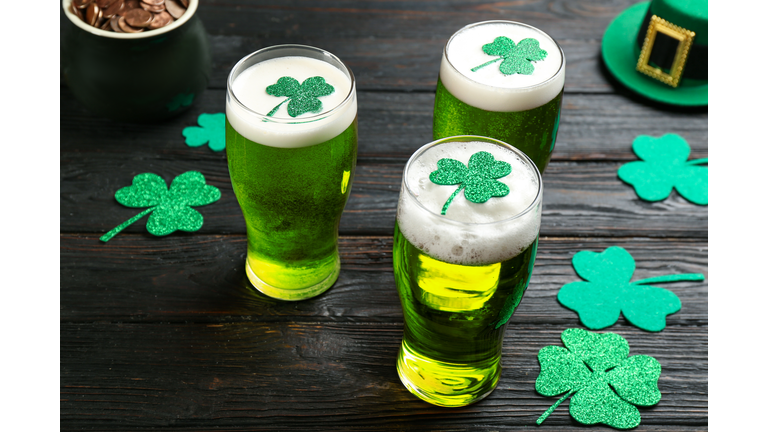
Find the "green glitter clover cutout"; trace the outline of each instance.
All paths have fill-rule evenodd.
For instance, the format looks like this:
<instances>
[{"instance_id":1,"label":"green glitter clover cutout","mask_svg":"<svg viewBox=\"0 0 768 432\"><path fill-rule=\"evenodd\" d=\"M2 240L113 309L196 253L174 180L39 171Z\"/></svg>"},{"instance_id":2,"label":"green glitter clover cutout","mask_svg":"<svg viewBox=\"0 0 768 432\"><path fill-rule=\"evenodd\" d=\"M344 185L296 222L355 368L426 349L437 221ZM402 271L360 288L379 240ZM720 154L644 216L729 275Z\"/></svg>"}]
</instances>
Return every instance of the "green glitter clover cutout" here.
<instances>
[{"instance_id":1,"label":"green glitter clover cutout","mask_svg":"<svg viewBox=\"0 0 768 432\"><path fill-rule=\"evenodd\" d=\"M569 283L563 286L558 293L557 299L564 306L577 312L583 325L593 330L606 328L616 323L621 313L633 325L647 331L656 332L663 330L666 325L666 316L681 310L681 303L678 297L671 291L647 284L683 281L704 281L704 275L696 273L661 276L630 282L635 269L635 261L630 253L618 246L611 246L601 253L582 251L575 254L572 260L573 267L579 275L586 280Z\"/></svg>"},{"instance_id":2,"label":"green glitter clover cutout","mask_svg":"<svg viewBox=\"0 0 768 432\"><path fill-rule=\"evenodd\" d=\"M471 156L466 167L462 162L448 158L443 158L437 161L438 169L430 173L429 177L432 182L439 185L459 185L455 192L451 195L442 208L441 214L445 215L450 204L463 188L465 198L474 203L485 203L492 197L502 197L507 195L510 191L507 184L494 180L511 174L511 165L503 161L496 161L490 152L480 151Z\"/></svg>"},{"instance_id":3,"label":"green glitter clover cutout","mask_svg":"<svg viewBox=\"0 0 768 432\"><path fill-rule=\"evenodd\" d=\"M641 199L652 202L666 199L674 187L686 200L699 205L708 205L708 167L699 166L708 163L708 158L689 160L690 146L681 136L674 134L666 134L658 138L644 135L639 136L633 141L632 148L635 153L642 161L629 162L620 167L618 171L618 177L623 181L633 186L637 194Z\"/></svg>"},{"instance_id":4,"label":"green glitter clover cutout","mask_svg":"<svg viewBox=\"0 0 768 432\"><path fill-rule=\"evenodd\" d=\"M661 400L661 393L658 388L658 380L662 368L655 358L644 355L629 356L629 346L626 340L618 334L610 333L600 334L573 328L562 331L561 339L566 348L555 346L546 346L539 351L538 358L541 370L535 384L536 391L543 396L551 397L566 393L535 422L539 425L565 400L572 395L569 406L570 415L578 422L588 425L600 423L619 429L627 429L639 426L641 419L640 413L636 406L653 406Z\"/></svg>"},{"instance_id":5,"label":"green glitter clover cutout","mask_svg":"<svg viewBox=\"0 0 768 432\"><path fill-rule=\"evenodd\" d=\"M174 178L169 189L163 179L155 173L145 173L137 175L133 178L132 185L118 190L115 195L116 200L122 205L133 208L149 207L147 209L100 237L101 241L106 242L128 226L147 214L151 212L146 225L147 231L156 236L164 236L172 233L177 230L191 232L199 230L203 223L203 216L191 206L201 206L213 203L221 197L220 189L210 185L206 185L204 176L196 171L188 171Z\"/></svg>"},{"instance_id":6,"label":"green glitter clover cutout","mask_svg":"<svg viewBox=\"0 0 768 432\"><path fill-rule=\"evenodd\" d=\"M289 102L287 108L288 114L294 118L302 114L309 112L319 112L322 108L322 103L318 98L332 94L335 90L333 86L327 83L323 77L317 76L308 78L300 84L295 78L285 76L278 79L277 83L267 87L266 92L270 95L277 97L288 97L284 101L279 104L270 111L266 116L273 116L277 111L285 102Z\"/></svg>"},{"instance_id":7,"label":"green glitter clover cutout","mask_svg":"<svg viewBox=\"0 0 768 432\"><path fill-rule=\"evenodd\" d=\"M505 75L519 74L530 75L534 72L534 67L531 62L538 61L545 59L548 53L540 47L538 40L531 38L526 38L522 40L516 45L511 39L504 36L500 36L495 38L493 42L482 46L483 52L491 56L496 56L500 57L470 69L474 72L493 63L503 60L498 69Z\"/></svg>"},{"instance_id":8,"label":"green glitter clover cutout","mask_svg":"<svg viewBox=\"0 0 768 432\"><path fill-rule=\"evenodd\" d=\"M199 147L208 142L209 148L214 151L219 151L224 150L226 145L225 136L225 113L215 113L213 114L203 113L198 116L198 121L199 127L195 126L187 127L183 129L182 134L185 138L186 144L191 147Z\"/></svg>"}]
</instances>

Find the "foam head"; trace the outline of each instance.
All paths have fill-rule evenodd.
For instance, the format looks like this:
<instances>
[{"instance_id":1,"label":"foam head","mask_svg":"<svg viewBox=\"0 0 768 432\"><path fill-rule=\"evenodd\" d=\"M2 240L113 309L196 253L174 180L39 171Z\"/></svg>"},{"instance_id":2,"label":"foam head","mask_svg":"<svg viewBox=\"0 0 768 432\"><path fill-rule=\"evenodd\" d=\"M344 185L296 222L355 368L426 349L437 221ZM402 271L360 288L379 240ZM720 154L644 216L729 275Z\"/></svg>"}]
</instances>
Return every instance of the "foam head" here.
<instances>
[{"instance_id":1,"label":"foam head","mask_svg":"<svg viewBox=\"0 0 768 432\"><path fill-rule=\"evenodd\" d=\"M487 21L469 25L459 30L449 39L444 50L440 71L440 80L449 92L467 104L489 111L521 111L535 108L548 102L558 95L563 88L565 77L565 58L559 46L549 35L538 29L525 24L509 21ZM547 55L542 59L530 62L533 67L532 74L513 73L508 75L503 73L500 66L506 61L500 56L489 55L483 49L483 45L492 44L498 37L508 37L517 47L524 39L535 39Z\"/></svg>"},{"instance_id":2,"label":"foam head","mask_svg":"<svg viewBox=\"0 0 768 432\"><path fill-rule=\"evenodd\" d=\"M424 146L413 155L406 166L401 189L397 217L398 226L403 235L414 245L438 260L459 264L473 265L493 263L513 258L528 247L538 236L540 225L542 191L541 176L530 158L515 148L499 141L481 137L447 137ZM486 203L476 203L469 201L461 191L452 200L445 215L441 214L443 206L460 185L446 186L433 183L430 179L430 173L437 170L437 161L444 158L457 160L467 166L471 155L483 150L492 154L496 160L509 163L513 169L509 175L496 179L509 187L510 192L506 196L490 198Z\"/></svg>"},{"instance_id":3,"label":"foam head","mask_svg":"<svg viewBox=\"0 0 768 432\"><path fill-rule=\"evenodd\" d=\"M283 45L263 49L243 58L233 69L229 76L226 109L227 118L235 130L248 139L264 145L276 147L302 147L316 144L329 140L344 131L355 119L357 112L357 104L354 78L351 71L337 58L328 52L316 48L298 45ZM320 110L301 114L292 118L288 112L288 97L274 96L267 92L267 87L275 85L281 77L290 77L302 84L307 78L320 76L335 89L331 94L317 98L322 104Z\"/></svg>"}]
</instances>

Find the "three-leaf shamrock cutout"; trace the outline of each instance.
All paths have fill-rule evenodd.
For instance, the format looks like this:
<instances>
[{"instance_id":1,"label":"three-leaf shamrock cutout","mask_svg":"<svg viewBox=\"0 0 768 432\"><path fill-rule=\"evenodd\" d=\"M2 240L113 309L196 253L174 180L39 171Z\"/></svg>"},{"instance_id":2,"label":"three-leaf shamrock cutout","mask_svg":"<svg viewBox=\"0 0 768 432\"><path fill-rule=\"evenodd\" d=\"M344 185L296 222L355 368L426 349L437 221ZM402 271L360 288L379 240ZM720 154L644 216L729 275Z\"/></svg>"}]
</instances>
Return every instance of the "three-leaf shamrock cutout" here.
<instances>
[{"instance_id":1,"label":"three-leaf shamrock cutout","mask_svg":"<svg viewBox=\"0 0 768 432\"><path fill-rule=\"evenodd\" d=\"M589 329L602 329L615 324L621 313L632 324L644 330L656 332L664 329L666 325L666 316L680 310L681 306L679 298L671 291L647 284L680 281L704 281L704 274L681 274L656 277L630 282L635 269L635 261L629 252L619 246L611 246L601 253L582 251L575 254L572 260L574 269L585 281L572 282L563 286L557 296L559 302L566 307L577 312L582 323Z\"/></svg>"},{"instance_id":2,"label":"three-leaf shamrock cutout","mask_svg":"<svg viewBox=\"0 0 768 432\"><path fill-rule=\"evenodd\" d=\"M602 423L615 428L626 429L638 426L641 419L639 410L635 406L650 406L659 402L662 397L657 384L662 368L655 358L644 355L629 356L629 346L626 340L619 335L612 333L599 334L580 329L567 329L560 334L565 348L557 346L546 346L539 351L538 358L542 369L535 383L536 392L548 397L565 394L536 421L540 425L564 400L571 396L569 410L572 417L582 424Z\"/></svg>"},{"instance_id":3,"label":"three-leaf shamrock cutout","mask_svg":"<svg viewBox=\"0 0 768 432\"><path fill-rule=\"evenodd\" d=\"M173 97L173 99L166 104L166 108L170 111L174 111L182 107L185 107L191 105L195 97L194 93L179 93Z\"/></svg>"},{"instance_id":4,"label":"three-leaf shamrock cutout","mask_svg":"<svg viewBox=\"0 0 768 432\"><path fill-rule=\"evenodd\" d=\"M200 127L194 126L187 127L183 129L182 134L186 138L185 143L191 147L197 147L207 143L210 149L214 151L222 151L225 147L225 113L217 113L211 114L203 113L198 116L198 123Z\"/></svg>"},{"instance_id":5,"label":"three-leaf shamrock cutout","mask_svg":"<svg viewBox=\"0 0 768 432\"><path fill-rule=\"evenodd\" d=\"M147 214L151 212L146 228L150 233L157 236L167 235L177 230L190 232L199 230L203 223L203 216L196 210L190 207L206 205L217 201L221 196L219 189L210 185L206 185L204 176L200 173L195 171L189 171L178 176L173 180L169 190L161 176L151 173L146 173L135 176L130 186L119 189L115 195L116 200L122 205L133 208L149 207L147 209L102 236L100 240L105 242L109 240L125 228Z\"/></svg>"},{"instance_id":6,"label":"three-leaf shamrock cutout","mask_svg":"<svg viewBox=\"0 0 768 432\"><path fill-rule=\"evenodd\" d=\"M498 36L492 43L486 44L482 47L483 52L491 56L497 56L498 58L472 68L471 71L475 72L480 69L493 63L503 60L498 69L504 74L507 75L517 74L530 75L534 72L534 67L530 62L544 60L547 55L547 51L541 49L537 40L532 38L527 38L520 41L517 45L510 39L504 36Z\"/></svg>"},{"instance_id":7,"label":"three-leaf shamrock cutout","mask_svg":"<svg viewBox=\"0 0 768 432\"><path fill-rule=\"evenodd\" d=\"M266 92L270 95L277 97L288 97L284 101L279 104L270 111L266 116L273 116L284 103L288 101L287 110L289 115L294 118L302 114L309 112L319 112L322 108L322 103L318 98L332 94L335 90L333 86L327 83L323 77L317 76L308 78L300 84L296 79L287 76L279 78L276 84L271 85L266 88Z\"/></svg>"},{"instance_id":8,"label":"three-leaf shamrock cutout","mask_svg":"<svg viewBox=\"0 0 768 432\"><path fill-rule=\"evenodd\" d=\"M455 192L451 195L442 208L441 214L445 215L449 205L458 193L463 189L465 198L474 203L485 203L492 197L499 197L506 196L510 191L507 184L494 180L511 174L511 165L503 161L496 161L492 154L481 150L471 156L466 167L462 162L448 158L439 159L437 163L438 170L431 172L429 177L432 182L439 185L459 185Z\"/></svg>"},{"instance_id":9,"label":"three-leaf shamrock cutout","mask_svg":"<svg viewBox=\"0 0 768 432\"><path fill-rule=\"evenodd\" d=\"M659 201L668 197L674 188L686 199L696 204L703 205L708 205L708 167L700 165L708 164L708 159L688 160L690 148L687 142L677 134L667 134L658 138L642 135L637 137L633 142L632 148L635 153L642 161L629 162L618 169L619 178L634 187L636 192L641 199L648 201Z\"/></svg>"}]
</instances>

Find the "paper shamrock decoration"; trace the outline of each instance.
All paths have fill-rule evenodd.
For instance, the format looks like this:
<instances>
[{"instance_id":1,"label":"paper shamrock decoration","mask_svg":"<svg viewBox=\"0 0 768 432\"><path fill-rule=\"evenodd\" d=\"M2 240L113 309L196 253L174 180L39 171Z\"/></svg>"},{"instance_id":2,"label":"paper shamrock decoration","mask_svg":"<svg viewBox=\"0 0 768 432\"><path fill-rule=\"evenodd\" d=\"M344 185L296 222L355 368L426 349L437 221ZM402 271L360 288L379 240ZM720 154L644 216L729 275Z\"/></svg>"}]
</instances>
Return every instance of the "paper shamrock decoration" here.
<instances>
[{"instance_id":1,"label":"paper shamrock decoration","mask_svg":"<svg viewBox=\"0 0 768 432\"><path fill-rule=\"evenodd\" d=\"M588 281L573 282L562 286L557 297L559 302L566 307L577 312L582 323L589 329L602 329L615 324L621 313L632 324L644 330L655 332L663 330L666 324L666 316L680 310L681 306L679 298L672 292L665 289L648 285L652 283L683 281L704 281L704 274L681 274L656 277L630 282L635 269L635 260L624 248L613 246L600 253L581 251L575 254L572 260L573 267L580 276Z\"/></svg>"},{"instance_id":2,"label":"paper shamrock decoration","mask_svg":"<svg viewBox=\"0 0 768 432\"><path fill-rule=\"evenodd\" d=\"M335 90L333 86L327 83L323 77L317 76L308 78L301 84L295 79L287 76L279 78L276 84L271 85L266 88L266 92L270 95L278 97L288 97L284 101L279 104L270 111L266 116L273 116L277 111L285 102L289 102L287 108L288 113L292 118L308 112L319 112L322 108L322 103L318 98L332 94Z\"/></svg>"},{"instance_id":3,"label":"paper shamrock decoration","mask_svg":"<svg viewBox=\"0 0 768 432\"><path fill-rule=\"evenodd\" d=\"M632 148L635 153L642 161L629 162L620 167L618 171L619 178L634 187L636 192L641 199L648 201L659 201L668 197L674 187L685 199L697 204L702 205L708 205L708 167L703 165L708 163L708 158L687 161L690 153L690 148L687 142L677 134L667 134L657 138L643 135L639 136L633 141Z\"/></svg>"},{"instance_id":4,"label":"paper shamrock decoration","mask_svg":"<svg viewBox=\"0 0 768 432\"><path fill-rule=\"evenodd\" d=\"M534 385L537 392L548 397L566 393L535 422L540 425L564 400L571 396L569 407L570 415L580 423L589 425L599 423L620 429L626 429L638 426L641 419L639 410L635 406L650 406L659 402L662 397L657 384L661 371L661 366L653 357L642 355L629 356L629 344L620 335L612 333L599 334L580 329L565 329L560 336L566 348L555 346L546 346L539 351L538 358L542 369Z\"/></svg>"},{"instance_id":5,"label":"paper shamrock decoration","mask_svg":"<svg viewBox=\"0 0 768 432\"><path fill-rule=\"evenodd\" d=\"M203 113L198 116L198 123L201 127L193 126L187 127L183 129L182 134L186 138L185 143L191 147L197 147L202 145L208 143L210 149L214 151L222 151L225 147L225 113L217 113L211 114Z\"/></svg>"},{"instance_id":6,"label":"paper shamrock decoration","mask_svg":"<svg viewBox=\"0 0 768 432\"><path fill-rule=\"evenodd\" d=\"M203 223L203 216L196 210L190 207L206 205L217 201L221 196L219 189L210 185L206 185L204 176L200 173L195 171L189 171L178 176L171 182L170 191L161 177L152 173L146 173L135 176L130 186L119 189L115 195L116 200L121 204L128 207L137 208L148 207L147 209L102 236L100 240L105 242L109 240L125 228L147 214L151 212L146 227L151 234L158 236L167 235L177 230L191 232L200 229Z\"/></svg>"},{"instance_id":7,"label":"paper shamrock decoration","mask_svg":"<svg viewBox=\"0 0 768 432\"><path fill-rule=\"evenodd\" d=\"M434 183L440 185L459 185L455 192L451 195L442 208L441 214L445 215L449 205L458 193L463 189L465 197L470 201L476 203L485 203L492 197L499 197L506 196L509 192L509 186L494 179L509 175L511 171L511 165L503 161L496 161L492 154L481 150L471 156L466 167L462 162L448 158L438 160L437 165L438 169L430 174L430 180Z\"/></svg>"},{"instance_id":8,"label":"paper shamrock decoration","mask_svg":"<svg viewBox=\"0 0 768 432\"><path fill-rule=\"evenodd\" d=\"M175 95L171 101L166 104L166 108L170 111L174 111L182 107L185 107L191 105L194 99L194 93L180 93Z\"/></svg>"},{"instance_id":9,"label":"paper shamrock decoration","mask_svg":"<svg viewBox=\"0 0 768 432\"><path fill-rule=\"evenodd\" d=\"M500 57L470 69L474 72L493 63L503 60L498 69L505 75L519 74L530 75L534 72L534 67L530 62L543 60L547 56L547 52L539 47L539 43L536 39L530 38L523 39L517 45L510 39L504 36L498 36L492 43L486 44L482 47L483 52L491 56L496 56Z\"/></svg>"}]
</instances>

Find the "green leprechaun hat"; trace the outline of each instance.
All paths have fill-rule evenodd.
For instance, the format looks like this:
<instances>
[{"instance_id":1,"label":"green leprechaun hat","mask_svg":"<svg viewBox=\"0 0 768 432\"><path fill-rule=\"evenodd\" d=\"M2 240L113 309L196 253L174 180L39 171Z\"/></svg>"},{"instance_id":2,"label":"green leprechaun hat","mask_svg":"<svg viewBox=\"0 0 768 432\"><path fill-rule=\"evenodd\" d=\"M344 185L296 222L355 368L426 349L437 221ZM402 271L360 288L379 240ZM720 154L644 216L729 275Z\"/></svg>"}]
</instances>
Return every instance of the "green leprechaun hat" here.
<instances>
[{"instance_id":1,"label":"green leprechaun hat","mask_svg":"<svg viewBox=\"0 0 768 432\"><path fill-rule=\"evenodd\" d=\"M607 68L622 84L643 96L662 103L684 106L704 106L708 105L707 57L708 35L708 0L653 0L637 4L627 9L614 19L605 31L602 42L602 55Z\"/></svg>"}]
</instances>

